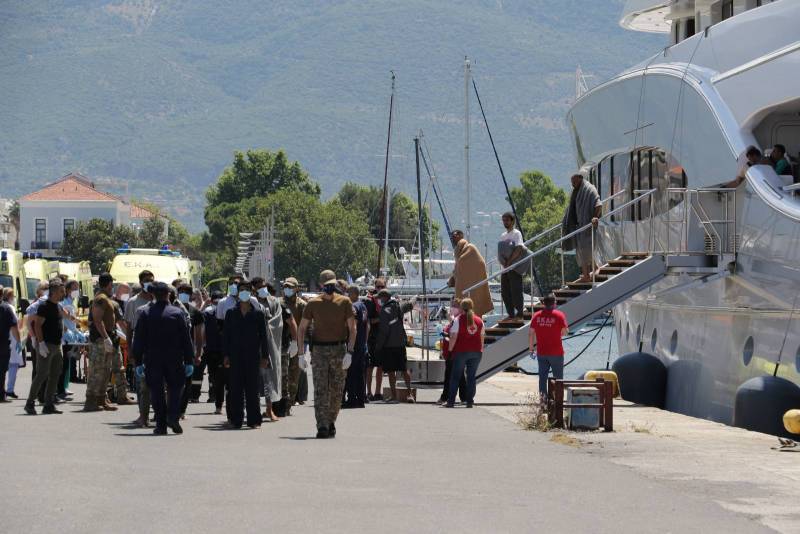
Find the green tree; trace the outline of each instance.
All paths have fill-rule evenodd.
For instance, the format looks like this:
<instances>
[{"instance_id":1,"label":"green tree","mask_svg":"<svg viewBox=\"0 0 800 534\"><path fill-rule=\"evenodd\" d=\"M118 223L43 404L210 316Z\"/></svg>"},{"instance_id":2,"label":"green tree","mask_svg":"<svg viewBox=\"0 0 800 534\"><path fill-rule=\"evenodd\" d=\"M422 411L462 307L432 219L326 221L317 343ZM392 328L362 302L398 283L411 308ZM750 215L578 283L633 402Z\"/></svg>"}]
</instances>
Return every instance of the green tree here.
<instances>
[{"instance_id":1,"label":"green tree","mask_svg":"<svg viewBox=\"0 0 800 534\"><path fill-rule=\"evenodd\" d=\"M154 211L155 216L145 220L138 232L138 238L139 246L146 248L159 248L165 244L169 244L173 249L184 250L189 243L192 237L184 226L174 219L165 215L160 212ZM167 234L165 240L165 229ZM192 259L200 259L198 258L192 257ZM168 230L166 227L169 222Z\"/></svg>"},{"instance_id":2,"label":"green tree","mask_svg":"<svg viewBox=\"0 0 800 534\"><path fill-rule=\"evenodd\" d=\"M384 238L381 226L382 187L368 186L348 182L340 190L334 199L343 206L356 212L368 223L371 233L376 243L382 243ZM409 251L417 244L418 224L418 206L406 193L396 192L391 195L390 205L389 236L390 247L395 250L402 245ZM429 239L433 238L432 247L439 247L439 223L432 219L429 226L430 212L426 209L423 213L424 232L427 244Z\"/></svg>"},{"instance_id":3,"label":"green tree","mask_svg":"<svg viewBox=\"0 0 800 534\"><path fill-rule=\"evenodd\" d=\"M245 152L235 151L233 164L225 168L215 184L206 191L207 204L206 213L224 203L235 203L251 197L262 197L282 189L290 189L309 194L318 198L321 192L320 186L311 180L308 174L296 161L290 163L282 150L276 152L258 149Z\"/></svg>"},{"instance_id":4,"label":"green tree","mask_svg":"<svg viewBox=\"0 0 800 534\"><path fill-rule=\"evenodd\" d=\"M126 243L133 247L138 245L136 234L133 229L127 226L115 226L108 221L101 219L92 219L86 222L79 222L73 230L67 232L58 254L82 260L89 260L93 273L99 273L108 269L110 263L119 247Z\"/></svg>"},{"instance_id":5,"label":"green tree","mask_svg":"<svg viewBox=\"0 0 800 534\"><path fill-rule=\"evenodd\" d=\"M523 172L520 176L520 186L512 188L511 192L525 237L529 239L560 223L569 200L567 193L556 185L549 176L537 170ZM559 287L561 283L561 259L559 253L554 249L536 257L535 264L544 291ZM560 232L556 230L530 244L529 249L535 250L552 242L560 237ZM577 275L576 263L570 258L565 259L565 275L568 279Z\"/></svg>"},{"instance_id":6,"label":"green tree","mask_svg":"<svg viewBox=\"0 0 800 534\"><path fill-rule=\"evenodd\" d=\"M338 202L323 203L315 195L284 189L264 197L250 197L236 204L222 204L207 212L206 219L209 231L203 238L203 246L208 249L216 248L217 252L209 267L209 272L214 275L223 275L229 273L235 259L239 233L260 230L269 219L274 207L276 247L275 251L276 275L281 278L292 275L308 283L314 283L322 269L330 268L343 278L348 271L355 277L375 261L376 248L373 244L367 222L354 211L346 208Z\"/></svg>"}]
</instances>

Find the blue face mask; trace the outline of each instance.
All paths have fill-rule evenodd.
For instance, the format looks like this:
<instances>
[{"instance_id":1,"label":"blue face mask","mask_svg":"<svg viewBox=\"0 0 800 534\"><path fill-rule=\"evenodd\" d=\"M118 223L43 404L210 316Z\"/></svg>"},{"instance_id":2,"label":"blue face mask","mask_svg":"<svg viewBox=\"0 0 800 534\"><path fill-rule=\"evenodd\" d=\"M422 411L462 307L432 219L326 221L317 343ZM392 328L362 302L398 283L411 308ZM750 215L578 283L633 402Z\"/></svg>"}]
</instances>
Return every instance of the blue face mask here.
<instances>
[{"instance_id":1,"label":"blue face mask","mask_svg":"<svg viewBox=\"0 0 800 534\"><path fill-rule=\"evenodd\" d=\"M228 295L231 296L236 296L238 292L238 285L236 284L232 284L228 286Z\"/></svg>"},{"instance_id":2,"label":"blue face mask","mask_svg":"<svg viewBox=\"0 0 800 534\"><path fill-rule=\"evenodd\" d=\"M186 293L179 293L178 295L178 299L181 303L185 304L189 303L191 299L191 295Z\"/></svg>"},{"instance_id":3,"label":"blue face mask","mask_svg":"<svg viewBox=\"0 0 800 534\"><path fill-rule=\"evenodd\" d=\"M238 297L240 302L249 302L251 295L250 291L244 290L238 293Z\"/></svg>"},{"instance_id":4,"label":"blue face mask","mask_svg":"<svg viewBox=\"0 0 800 534\"><path fill-rule=\"evenodd\" d=\"M143 290L148 293L149 293L152 285L152 282L145 282L143 285Z\"/></svg>"},{"instance_id":5,"label":"blue face mask","mask_svg":"<svg viewBox=\"0 0 800 534\"><path fill-rule=\"evenodd\" d=\"M262 299L266 299L269 295L269 291L267 287L263 287L258 290L258 297Z\"/></svg>"},{"instance_id":6,"label":"blue face mask","mask_svg":"<svg viewBox=\"0 0 800 534\"><path fill-rule=\"evenodd\" d=\"M283 291L285 297L290 298L294 296L295 294L295 290L292 288L284 288Z\"/></svg>"},{"instance_id":7,"label":"blue face mask","mask_svg":"<svg viewBox=\"0 0 800 534\"><path fill-rule=\"evenodd\" d=\"M330 295L335 293L336 291L336 286L333 284L328 284L323 286L323 292L326 294Z\"/></svg>"}]
</instances>

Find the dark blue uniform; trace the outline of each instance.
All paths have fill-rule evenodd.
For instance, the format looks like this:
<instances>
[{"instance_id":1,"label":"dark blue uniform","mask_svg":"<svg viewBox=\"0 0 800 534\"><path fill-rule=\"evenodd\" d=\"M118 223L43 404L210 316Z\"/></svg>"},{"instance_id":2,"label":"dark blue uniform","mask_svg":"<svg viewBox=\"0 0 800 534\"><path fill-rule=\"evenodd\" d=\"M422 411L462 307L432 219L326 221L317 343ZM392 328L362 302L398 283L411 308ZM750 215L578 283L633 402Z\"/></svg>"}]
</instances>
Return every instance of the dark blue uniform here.
<instances>
[{"instance_id":1,"label":"dark blue uniform","mask_svg":"<svg viewBox=\"0 0 800 534\"><path fill-rule=\"evenodd\" d=\"M356 340L353 352L351 365L347 370L345 390L347 398L345 405L349 407L363 407L366 399L366 394L365 373L367 362L368 351L367 340L367 327L369 319L369 313L367 307L363 301L359 300L353 304L354 315L356 323Z\"/></svg>"},{"instance_id":2,"label":"dark blue uniform","mask_svg":"<svg viewBox=\"0 0 800 534\"><path fill-rule=\"evenodd\" d=\"M145 366L145 380L150 390L157 427L163 428L169 423L178 423L181 395L185 382L184 365L193 362L194 352L188 328L183 310L164 301L158 301L142 309L136 327L133 343L133 353L137 362L143 362ZM167 399L164 395L165 383L167 390Z\"/></svg>"},{"instance_id":3,"label":"dark blue uniform","mask_svg":"<svg viewBox=\"0 0 800 534\"><path fill-rule=\"evenodd\" d=\"M229 394L228 398L229 420L234 427L241 427L244 417L244 408L241 401L244 397L247 410L247 426L253 426L262 424L259 393L260 369L262 360L269 361L268 344L265 315L261 310L252 306L249 312L244 316L241 311L241 304L227 311L223 328L224 352L230 363L228 380Z\"/></svg>"}]
</instances>

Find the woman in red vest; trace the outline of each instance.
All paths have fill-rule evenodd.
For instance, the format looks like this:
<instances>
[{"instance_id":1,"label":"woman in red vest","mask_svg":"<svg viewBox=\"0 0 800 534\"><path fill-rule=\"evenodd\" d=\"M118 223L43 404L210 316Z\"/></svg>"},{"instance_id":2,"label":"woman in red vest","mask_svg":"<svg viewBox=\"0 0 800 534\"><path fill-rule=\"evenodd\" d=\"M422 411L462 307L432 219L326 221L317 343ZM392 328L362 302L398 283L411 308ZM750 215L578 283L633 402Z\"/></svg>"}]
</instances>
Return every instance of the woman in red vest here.
<instances>
[{"instance_id":1,"label":"woman in red vest","mask_svg":"<svg viewBox=\"0 0 800 534\"><path fill-rule=\"evenodd\" d=\"M476 389L476 372L482 356L484 340L484 327L482 319L475 314L473 301L469 298L461 299L460 306L462 313L453 322L450 332L449 349L453 354L454 363L450 378L449 394L446 407L450 408L454 407L456 393L458 388L459 378L464 372L465 366L467 375L466 394L466 408L472 408L474 404L474 397Z\"/></svg>"}]
</instances>

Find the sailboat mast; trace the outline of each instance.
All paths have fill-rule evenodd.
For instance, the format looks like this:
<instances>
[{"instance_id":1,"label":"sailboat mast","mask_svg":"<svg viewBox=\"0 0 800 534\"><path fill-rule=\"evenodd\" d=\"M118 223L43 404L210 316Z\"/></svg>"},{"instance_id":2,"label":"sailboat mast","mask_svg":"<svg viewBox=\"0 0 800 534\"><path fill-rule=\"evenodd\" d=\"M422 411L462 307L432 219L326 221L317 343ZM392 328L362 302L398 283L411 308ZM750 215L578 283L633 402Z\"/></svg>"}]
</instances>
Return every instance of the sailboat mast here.
<instances>
[{"instance_id":1,"label":"sailboat mast","mask_svg":"<svg viewBox=\"0 0 800 534\"><path fill-rule=\"evenodd\" d=\"M385 159L381 219L381 228L384 238L383 247L379 246L377 272L380 273L382 269L386 272L388 263L389 206L388 181L388 166L390 154L390 147L393 113L393 106L395 90L395 72L391 71L391 90L389 112L389 122L387 132L387 137Z\"/></svg>"},{"instance_id":2,"label":"sailboat mast","mask_svg":"<svg viewBox=\"0 0 800 534\"><path fill-rule=\"evenodd\" d=\"M471 227L471 188L469 164L470 135L469 90L471 74L471 67L469 58L465 57L464 69L465 81L465 129L464 133L465 137L465 148L464 152L465 174L466 202L466 226L465 231L467 240L470 241Z\"/></svg>"},{"instance_id":3,"label":"sailboat mast","mask_svg":"<svg viewBox=\"0 0 800 534\"><path fill-rule=\"evenodd\" d=\"M426 255L424 237L425 239L424 229L423 208L421 190L420 167L419 157L420 153L419 141L419 137L414 137L416 169L416 177L418 208L419 249L420 263L420 270L422 286L423 309L421 313L422 317L422 342L423 352L427 353L428 342L427 313L427 296L425 263Z\"/></svg>"}]
</instances>

